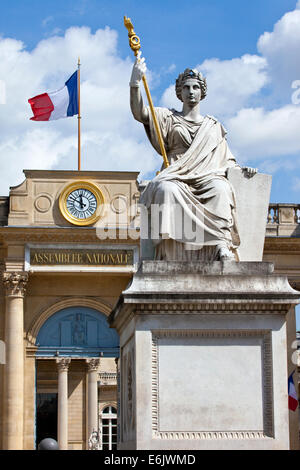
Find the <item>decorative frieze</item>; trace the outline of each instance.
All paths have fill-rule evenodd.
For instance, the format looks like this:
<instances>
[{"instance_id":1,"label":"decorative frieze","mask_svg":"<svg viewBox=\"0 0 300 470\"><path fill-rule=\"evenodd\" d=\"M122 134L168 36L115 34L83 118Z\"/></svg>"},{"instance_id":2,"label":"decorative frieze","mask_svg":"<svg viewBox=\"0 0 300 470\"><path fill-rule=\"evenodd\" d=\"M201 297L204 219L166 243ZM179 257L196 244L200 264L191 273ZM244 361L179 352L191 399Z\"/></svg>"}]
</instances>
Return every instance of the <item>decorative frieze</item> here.
<instances>
[{"instance_id":1,"label":"decorative frieze","mask_svg":"<svg viewBox=\"0 0 300 470\"><path fill-rule=\"evenodd\" d=\"M201 313L206 314L222 314L226 313L233 314L258 314L262 312L265 314L286 314L290 307L289 304L281 304L259 303L255 304L251 303L232 303L218 302L216 299L214 302L198 303L199 302L191 303L175 303L175 301L171 303L160 303L150 304L152 303L139 304L139 314L152 314L156 312L160 314L170 314L179 313L181 314L194 312L197 314Z\"/></svg>"},{"instance_id":2,"label":"decorative frieze","mask_svg":"<svg viewBox=\"0 0 300 470\"><path fill-rule=\"evenodd\" d=\"M115 386L117 383L117 372L102 372L100 373L99 374L99 381L101 386Z\"/></svg>"},{"instance_id":3,"label":"decorative frieze","mask_svg":"<svg viewBox=\"0 0 300 470\"><path fill-rule=\"evenodd\" d=\"M271 439L262 432L252 431L235 431L233 432L154 432L152 436L156 439L167 440L218 440L225 439L229 440L233 439L238 440L243 440L250 439L248 440L261 439Z\"/></svg>"},{"instance_id":4,"label":"decorative frieze","mask_svg":"<svg viewBox=\"0 0 300 470\"><path fill-rule=\"evenodd\" d=\"M7 296L24 297L28 280L28 276L29 277L27 272L4 272L3 275L3 282L6 289Z\"/></svg>"}]
</instances>

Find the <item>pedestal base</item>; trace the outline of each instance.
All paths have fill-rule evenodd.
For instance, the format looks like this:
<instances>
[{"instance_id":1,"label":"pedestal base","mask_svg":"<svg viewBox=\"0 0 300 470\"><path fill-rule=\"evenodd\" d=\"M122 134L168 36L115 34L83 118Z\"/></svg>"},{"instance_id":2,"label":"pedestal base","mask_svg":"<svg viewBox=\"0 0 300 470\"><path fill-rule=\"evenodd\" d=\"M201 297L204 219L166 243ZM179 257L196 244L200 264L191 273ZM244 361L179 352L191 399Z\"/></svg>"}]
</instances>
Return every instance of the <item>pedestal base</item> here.
<instances>
[{"instance_id":1,"label":"pedestal base","mask_svg":"<svg viewBox=\"0 0 300 470\"><path fill-rule=\"evenodd\" d=\"M124 291L110 317L111 326L116 327L120 335L120 422L119 449L195 450L200 449L289 449L287 379L286 314L291 307L298 303L299 293L291 288L285 277L273 275L271 263L252 263L218 262L200 265L189 263L144 261L128 289Z\"/></svg>"}]
</instances>

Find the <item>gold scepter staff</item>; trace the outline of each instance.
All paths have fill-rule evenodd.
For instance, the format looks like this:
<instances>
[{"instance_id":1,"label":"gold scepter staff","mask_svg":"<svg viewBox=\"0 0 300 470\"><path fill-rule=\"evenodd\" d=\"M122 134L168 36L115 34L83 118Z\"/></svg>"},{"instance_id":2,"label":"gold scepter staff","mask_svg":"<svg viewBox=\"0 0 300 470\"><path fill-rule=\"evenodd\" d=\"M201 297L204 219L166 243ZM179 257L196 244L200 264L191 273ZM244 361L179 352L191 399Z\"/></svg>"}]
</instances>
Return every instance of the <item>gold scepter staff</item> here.
<instances>
[{"instance_id":1,"label":"gold scepter staff","mask_svg":"<svg viewBox=\"0 0 300 470\"><path fill-rule=\"evenodd\" d=\"M156 116L151 96L146 77L144 74L142 78L150 109L152 115L155 128L160 147L161 152L164 162L166 169L169 165L169 162L166 153L162 137L161 132ZM124 16L124 24L128 31L129 44L136 57L141 46L140 42L140 38L135 34L131 19Z\"/></svg>"}]
</instances>

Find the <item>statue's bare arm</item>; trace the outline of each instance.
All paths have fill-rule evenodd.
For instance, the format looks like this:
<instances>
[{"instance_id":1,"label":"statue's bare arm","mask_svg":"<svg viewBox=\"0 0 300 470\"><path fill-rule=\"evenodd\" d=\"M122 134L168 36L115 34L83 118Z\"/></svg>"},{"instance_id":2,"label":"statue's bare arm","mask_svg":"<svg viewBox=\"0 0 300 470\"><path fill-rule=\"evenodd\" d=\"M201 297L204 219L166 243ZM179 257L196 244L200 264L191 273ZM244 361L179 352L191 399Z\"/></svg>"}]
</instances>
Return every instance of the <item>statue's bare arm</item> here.
<instances>
[{"instance_id":1,"label":"statue's bare arm","mask_svg":"<svg viewBox=\"0 0 300 470\"><path fill-rule=\"evenodd\" d=\"M145 59L141 57L140 51L139 53L133 67L130 82L130 104L132 113L135 119L140 122L144 124L149 124L149 113L148 108L144 106L143 100L140 89L140 82L142 78L146 71Z\"/></svg>"},{"instance_id":2,"label":"statue's bare arm","mask_svg":"<svg viewBox=\"0 0 300 470\"><path fill-rule=\"evenodd\" d=\"M149 122L149 113L148 109L144 105L142 96L139 87L135 87L131 86L130 89L130 104L132 113L135 119L140 122L144 124L148 124Z\"/></svg>"}]
</instances>

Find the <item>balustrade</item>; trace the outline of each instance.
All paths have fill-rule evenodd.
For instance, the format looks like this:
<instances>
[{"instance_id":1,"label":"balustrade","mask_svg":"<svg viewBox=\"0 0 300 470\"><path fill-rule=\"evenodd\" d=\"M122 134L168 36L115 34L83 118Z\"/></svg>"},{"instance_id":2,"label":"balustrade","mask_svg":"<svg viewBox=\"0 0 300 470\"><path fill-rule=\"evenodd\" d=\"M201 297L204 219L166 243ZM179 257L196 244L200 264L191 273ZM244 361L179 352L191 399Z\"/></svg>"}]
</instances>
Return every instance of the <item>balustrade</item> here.
<instances>
[{"instance_id":1,"label":"balustrade","mask_svg":"<svg viewBox=\"0 0 300 470\"><path fill-rule=\"evenodd\" d=\"M267 221L267 235L284 236L300 236L300 204L282 203L278 203L276 204L270 204L269 207Z\"/></svg>"}]
</instances>

